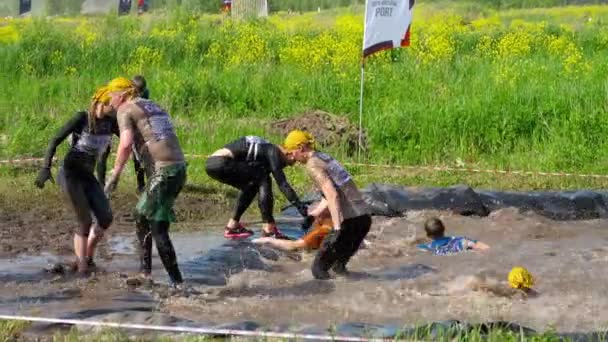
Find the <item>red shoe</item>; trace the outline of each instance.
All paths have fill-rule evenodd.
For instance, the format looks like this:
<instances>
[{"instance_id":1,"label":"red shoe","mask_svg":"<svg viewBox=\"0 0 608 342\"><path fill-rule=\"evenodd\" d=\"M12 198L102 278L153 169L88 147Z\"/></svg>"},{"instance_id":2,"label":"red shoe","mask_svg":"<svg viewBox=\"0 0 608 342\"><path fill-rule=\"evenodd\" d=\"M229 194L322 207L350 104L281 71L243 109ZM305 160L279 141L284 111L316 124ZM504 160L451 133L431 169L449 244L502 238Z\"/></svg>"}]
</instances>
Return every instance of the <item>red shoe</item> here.
<instances>
[{"instance_id":1,"label":"red shoe","mask_svg":"<svg viewBox=\"0 0 608 342\"><path fill-rule=\"evenodd\" d=\"M242 225L240 223L238 227L232 229L227 227L225 228L224 237L228 239L240 239L249 237L253 235L255 233L252 231L247 229Z\"/></svg>"}]
</instances>

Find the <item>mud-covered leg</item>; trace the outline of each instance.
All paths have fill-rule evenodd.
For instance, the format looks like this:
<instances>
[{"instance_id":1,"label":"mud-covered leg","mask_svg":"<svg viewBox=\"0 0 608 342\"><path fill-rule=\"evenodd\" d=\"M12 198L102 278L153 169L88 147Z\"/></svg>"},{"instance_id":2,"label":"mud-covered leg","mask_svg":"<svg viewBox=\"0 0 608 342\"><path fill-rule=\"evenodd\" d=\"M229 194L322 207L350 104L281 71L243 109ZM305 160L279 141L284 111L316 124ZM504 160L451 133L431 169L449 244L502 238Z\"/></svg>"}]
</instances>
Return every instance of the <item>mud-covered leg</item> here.
<instances>
[{"instance_id":1,"label":"mud-covered leg","mask_svg":"<svg viewBox=\"0 0 608 342\"><path fill-rule=\"evenodd\" d=\"M358 250L365 237L370 230L371 222L371 217L367 216L363 216L347 224L343 228L336 247L337 253L336 261L332 268L333 271L337 274L344 275L348 273L346 266L349 261Z\"/></svg>"},{"instance_id":2,"label":"mud-covered leg","mask_svg":"<svg viewBox=\"0 0 608 342\"><path fill-rule=\"evenodd\" d=\"M136 231L137 237L139 242L138 249L140 260L140 271L143 275L148 276L151 274L151 270L152 266L151 262L152 252L152 234L150 221L148 221L144 216L138 215L136 222Z\"/></svg>"},{"instance_id":3,"label":"mud-covered leg","mask_svg":"<svg viewBox=\"0 0 608 342\"><path fill-rule=\"evenodd\" d=\"M313 262L311 270L314 277L317 279L325 280L330 278L328 271L333 265L335 263L337 255L334 246L335 240L338 232L332 230L323 241L317 253Z\"/></svg>"},{"instance_id":4,"label":"mud-covered leg","mask_svg":"<svg viewBox=\"0 0 608 342\"><path fill-rule=\"evenodd\" d=\"M178 266L176 254L168 233L170 223L166 221L152 221L151 224L152 230L159 256L173 284L181 284L183 281L181 273Z\"/></svg>"},{"instance_id":5,"label":"mud-covered leg","mask_svg":"<svg viewBox=\"0 0 608 342\"><path fill-rule=\"evenodd\" d=\"M262 218L263 222L266 224L270 224L274 225L275 221L273 215L274 198L272 190L272 182L269 175L267 175L261 179L259 188L258 197L258 205Z\"/></svg>"},{"instance_id":6,"label":"mud-covered leg","mask_svg":"<svg viewBox=\"0 0 608 342\"><path fill-rule=\"evenodd\" d=\"M248 184L242 188L239 194L232 219L237 222L239 222L242 216L251 204L258 192L259 184L253 182Z\"/></svg>"},{"instance_id":7,"label":"mud-covered leg","mask_svg":"<svg viewBox=\"0 0 608 342\"><path fill-rule=\"evenodd\" d=\"M75 212L78 220L79 228L74 235L74 248L77 259L74 266L78 272L85 274L88 270L87 259L87 241L92 221L91 210L84 184L87 183L83 180L83 176L77 177L73 175L68 176L62 176L63 180L64 188Z\"/></svg>"},{"instance_id":8,"label":"mud-covered leg","mask_svg":"<svg viewBox=\"0 0 608 342\"><path fill-rule=\"evenodd\" d=\"M99 184L92 176L85 189L89 205L96 219L91 228L88 238L86 256L88 265L92 267L95 265L93 259L95 255L96 247L103 237L105 232L110 226L113 220L113 214L109 202L104 193L100 183Z\"/></svg>"},{"instance_id":9,"label":"mud-covered leg","mask_svg":"<svg viewBox=\"0 0 608 342\"><path fill-rule=\"evenodd\" d=\"M137 189L138 193L143 193L145 190L145 171L140 162L137 158L134 157L133 160L134 171L135 171L137 178Z\"/></svg>"}]
</instances>

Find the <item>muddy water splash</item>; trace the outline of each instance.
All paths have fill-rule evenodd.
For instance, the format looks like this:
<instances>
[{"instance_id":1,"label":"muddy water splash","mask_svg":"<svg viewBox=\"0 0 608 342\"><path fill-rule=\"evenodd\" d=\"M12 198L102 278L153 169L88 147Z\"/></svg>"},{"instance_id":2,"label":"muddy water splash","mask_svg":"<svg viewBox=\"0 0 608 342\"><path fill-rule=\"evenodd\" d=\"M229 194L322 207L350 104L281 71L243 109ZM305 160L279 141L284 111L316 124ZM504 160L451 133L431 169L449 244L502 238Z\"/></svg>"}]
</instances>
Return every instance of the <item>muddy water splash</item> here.
<instances>
[{"instance_id":1,"label":"muddy water splash","mask_svg":"<svg viewBox=\"0 0 608 342\"><path fill-rule=\"evenodd\" d=\"M127 235L110 239L108 245L112 259L98 262L107 272L97 275L94 281L44 281L37 283L14 281L6 284L0 292L1 310L29 310L35 308L66 314L97 313L91 310L113 310L114 316L149 307L162 308L167 314L197 322L255 322L263 327L307 326L321 327L348 322L401 326L440 320L456 319L476 322L494 320L512 321L541 330L553 327L560 331L600 330L608 319L607 275L604 268L608 259L608 226L605 220L558 222L531 214L520 214L517 210L503 209L485 218L453 216L443 212L430 211L410 212L406 217L389 219L376 218L368 237L369 245L358 253L349 265L352 275L327 281L314 281L309 268L315 253L302 252L300 261L273 250L259 249L247 242L227 242L219 232L211 234L172 234L181 267L187 280L199 293L191 296L157 297L155 293L145 290L130 291L125 287L121 272L136 272L137 268L133 236ZM449 235L463 235L486 242L493 248L482 253L468 252L452 256L433 256L416 248L415 244L424 240L423 222L433 214L443 218ZM539 296L532 298L510 295L505 278L511 267L526 266L536 278ZM159 260L155 257L153 274L160 283L167 278ZM15 264L2 261L0 265L0 273L18 273ZM129 298L134 293L147 298ZM30 304L38 298L40 304ZM106 317L101 314L92 317Z\"/></svg>"}]
</instances>

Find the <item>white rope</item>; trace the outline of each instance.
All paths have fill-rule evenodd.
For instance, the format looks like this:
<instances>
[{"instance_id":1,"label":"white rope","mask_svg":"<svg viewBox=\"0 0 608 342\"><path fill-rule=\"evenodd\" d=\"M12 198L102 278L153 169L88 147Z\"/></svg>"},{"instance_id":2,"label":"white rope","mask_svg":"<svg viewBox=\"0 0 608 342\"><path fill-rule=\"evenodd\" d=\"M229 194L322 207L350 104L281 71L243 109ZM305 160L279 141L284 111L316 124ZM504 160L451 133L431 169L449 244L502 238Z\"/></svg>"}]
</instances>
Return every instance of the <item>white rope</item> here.
<instances>
[{"instance_id":1,"label":"white rope","mask_svg":"<svg viewBox=\"0 0 608 342\"><path fill-rule=\"evenodd\" d=\"M36 322L53 323L77 325L84 325L101 327L120 328L147 330L163 331L187 333L194 333L210 335L227 335L238 336L261 337L283 338L294 339L308 339L332 341L382 341L387 339L344 336L336 336L309 334L287 333L273 332L255 331L232 329L224 329L185 327L174 326L152 325L95 321L82 320L38 317L26 316L0 315L0 320L12 320Z\"/></svg>"},{"instance_id":2,"label":"white rope","mask_svg":"<svg viewBox=\"0 0 608 342\"><path fill-rule=\"evenodd\" d=\"M534 176L555 177L570 177L600 179L608 179L608 174L579 173L561 172L563 171L552 172L517 170L488 169L468 168L463 168L443 166L404 165L394 164L396 165L386 164L363 163L355 162L343 162L344 166L393 169L400 169L417 171L438 172L482 173L500 175ZM45 160L42 158L21 158L15 159L0 160L0 165L6 164L8 165L30 163L38 163ZM185 157L195 159L206 158L206 155L186 154ZM55 157L53 160L56 161Z\"/></svg>"}]
</instances>

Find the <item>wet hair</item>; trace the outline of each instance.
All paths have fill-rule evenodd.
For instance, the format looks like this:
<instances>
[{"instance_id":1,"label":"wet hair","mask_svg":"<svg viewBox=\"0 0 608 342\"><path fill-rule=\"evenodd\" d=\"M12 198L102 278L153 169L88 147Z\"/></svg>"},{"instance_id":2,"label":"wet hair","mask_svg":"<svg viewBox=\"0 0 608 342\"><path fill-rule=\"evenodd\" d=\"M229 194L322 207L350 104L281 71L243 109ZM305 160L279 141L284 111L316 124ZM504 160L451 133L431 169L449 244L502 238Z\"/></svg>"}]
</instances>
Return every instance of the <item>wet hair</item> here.
<instances>
[{"instance_id":1,"label":"wet hair","mask_svg":"<svg viewBox=\"0 0 608 342\"><path fill-rule=\"evenodd\" d=\"M141 75L137 75L133 77L132 81L135 86L138 96L147 99L149 98L149 92L147 88L147 83L145 78Z\"/></svg>"},{"instance_id":2,"label":"wet hair","mask_svg":"<svg viewBox=\"0 0 608 342\"><path fill-rule=\"evenodd\" d=\"M96 132L96 111L98 110L98 106L103 104L98 101L94 100L91 104L88 111L87 112L87 123L89 131L93 133Z\"/></svg>"},{"instance_id":3,"label":"wet hair","mask_svg":"<svg viewBox=\"0 0 608 342\"><path fill-rule=\"evenodd\" d=\"M424 226L426 233L429 238L435 239L440 238L444 236L445 228L444 224L443 223L440 219L436 217L431 217L433 218L430 218L426 221Z\"/></svg>"}]
</instances>

